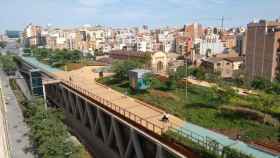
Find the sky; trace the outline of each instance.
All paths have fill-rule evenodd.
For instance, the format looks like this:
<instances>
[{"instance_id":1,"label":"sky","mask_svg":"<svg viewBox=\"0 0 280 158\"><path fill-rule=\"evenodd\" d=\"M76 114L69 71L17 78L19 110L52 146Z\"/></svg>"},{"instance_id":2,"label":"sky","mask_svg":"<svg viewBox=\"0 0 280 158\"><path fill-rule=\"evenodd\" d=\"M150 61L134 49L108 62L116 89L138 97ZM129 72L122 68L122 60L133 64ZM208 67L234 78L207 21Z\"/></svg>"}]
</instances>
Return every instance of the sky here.
<instances>
[{"instance_id":1,"label":"sky","mask_svg":"<svg viewBox=\"0 0 280 158\"><path fill-rule=\"evenodd\" d=\"M198 22L207 26L220 26L222 21L218 20L223 16L225 17L225 27L238 26L246 26L246 24L254 20L263 19L269 19L273 20L280 17L280 0L0 0L0 31L8 30L22 30L27 24L31 23L43 26L47 26L49 24L60 27L74 27L89 24L96 25L96 24L115 27L132 26L141 26L145 24L152 27L165 26L180 26L194 22Z\"/></svg>"}]
</instances>

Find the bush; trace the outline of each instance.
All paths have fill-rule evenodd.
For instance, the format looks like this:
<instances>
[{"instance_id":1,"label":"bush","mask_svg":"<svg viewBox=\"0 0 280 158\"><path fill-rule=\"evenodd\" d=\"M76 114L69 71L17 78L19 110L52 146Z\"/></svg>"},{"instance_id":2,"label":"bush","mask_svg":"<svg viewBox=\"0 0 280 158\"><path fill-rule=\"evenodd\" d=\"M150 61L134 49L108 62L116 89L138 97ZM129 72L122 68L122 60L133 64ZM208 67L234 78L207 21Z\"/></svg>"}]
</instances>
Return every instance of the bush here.
<instances>
[{"instance_id":1,"label":"bush","mask_svg":"<svg viewBox=\"0 0 280 158\"><path fill-rule=\"evenodd\" d=\"M234 114L235 116L238 115L245 118L253 120L260 122L264 123L263 122L265 117L265 114L261 112L254 110L246 108L240 107L221 106L220 109L221 113L225 115L230 115Z\"/></svg>"},{"instance_id":2,"label":"bush","mask_svg":"<svg viewBox=\"0 0 280 158\"><path fill-rule=\"evenodd\" d=\"M259 77L257 78L256 79L251 81L251 86L253 89L264 90L270 87L271 84L270 81L267 80Z\"/></svg>"},{"instance_id":3,"label":"bush","mask_svg":"<svg viewBox=\"0 0 280 158\"><path fill-rule=\"evenodd\" d=\"M244 154L236 150L232 149L228 147L224 147L223 151L223 155L227 158L254 158L253 156L247 155Z\"/></svg>"},{"instance_id":4,"label":"bush","mask_svg":"<svg viewBox=\"0 0 280 158\"><path fill-rule=\"evenodd\" d=\"M2 55L1 57L0 55L0 60L1 62L0 63L3 65L1 65L4 71L9 75L14 75L17 68L16 64L14 60L14 57L10 55Z\"/></svg>"},{"instance_id":5,"label":"bush","mask_svg":"<svg viewBox=\"0 0 280 158\"><path fill-rule=\"evenodd\" d=\"M271 84L271 87L267 88L266 92L268 93L280 95L280 83L274 82Z\"/></svg>"},{"instance_id":6,"label":"bush","mask_svg":"<svg viewBox=\"0 0 280 158\"><path fill-rule=\"evenodd\" d=\"M246 108L240 107L235 107L225 106L221 106L220 109L223 115L227 115L229 116L233 115L233 117L239 116L245 118L256 121L262 123L266 123L275 127L278 127L280 124L278 120L273 118L272 116L258 111Z\"/></svg>"},{"instance_id":7,"label":"bush","mask_svg":"<svg viewBox=\"0 0 280 158\"><path fill-rule=\"evenodd\" d=\"M5 48L7 46L7 42L3 41L0 41L0 48Z\"/></svg>"},{"instance_id":8,"label":"bush","mask_svg":"<svg viewBox=\"0 0 280 158\"><path fill-rule=\"evenodd\" d=\"M210 150L191 140L185 137L178 133L169 130L164 136L170 141L174 140L181 143L183 145L189 147L195 151L195 152L199 153L201 158L254 158L253 156L249 155L247 155L234 149L228 147L224 147L222 150L222 155L217 154L215 151L210 151Z\"/></svg>"},{"instance_id":9,"label":"bush","mask_svg":"<svg viewBox=\"0 0 280 158\"><path fill-rule=\"evenodd\" d=\"M29 103L25 108L25 114L26 120L29 125L31 129L31 133L30 135L34 143L37 148L37 153L43 158L50 158L48 157L57 158L72 158L79 157L81 150L81 148L76 145L69 139L70 137L67 128L62 121L63 117L61 112L54 109L49 109L47 112L44 108L42 100L37 100L33 103Z\"/></svg>"},{"instance_id":10,"label":"bush","mask_svg":"<svg viewBox=\"0 0 280 158\"><path fill-rule=\"evenodd\" d=\"M170 76L168 80L165 82L166 88L168 90L172 90L176 89L177 85L177 80L176 82L175 76Z\"/></svg>"}]
</instances>

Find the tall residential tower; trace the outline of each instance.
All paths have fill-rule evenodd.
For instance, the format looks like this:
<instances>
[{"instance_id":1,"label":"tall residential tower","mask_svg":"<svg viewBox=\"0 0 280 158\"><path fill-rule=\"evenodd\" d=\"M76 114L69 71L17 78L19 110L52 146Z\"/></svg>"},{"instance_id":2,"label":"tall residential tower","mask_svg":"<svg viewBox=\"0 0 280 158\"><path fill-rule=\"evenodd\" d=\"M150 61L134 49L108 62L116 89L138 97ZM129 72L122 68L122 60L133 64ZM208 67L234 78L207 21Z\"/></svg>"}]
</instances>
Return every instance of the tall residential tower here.
<instances>
[{"instance_id":1,"label":"tall residential tower","mask_svg":"<svg viewBox=\"0 0 280 158\"><path fill-rule=\"evenodd\" d=\"M245 60L246 68L246 73L247 77L251 80L257 77L265 78L271 81L275 79L277 73L277 67L280 66L280 59L279 61L280 53L280 20L273 21L269 21L261 20L258 23L254 22L247 25L248 29L247 31L246 54L246 62Z\"/></svg>"}]
</instances>

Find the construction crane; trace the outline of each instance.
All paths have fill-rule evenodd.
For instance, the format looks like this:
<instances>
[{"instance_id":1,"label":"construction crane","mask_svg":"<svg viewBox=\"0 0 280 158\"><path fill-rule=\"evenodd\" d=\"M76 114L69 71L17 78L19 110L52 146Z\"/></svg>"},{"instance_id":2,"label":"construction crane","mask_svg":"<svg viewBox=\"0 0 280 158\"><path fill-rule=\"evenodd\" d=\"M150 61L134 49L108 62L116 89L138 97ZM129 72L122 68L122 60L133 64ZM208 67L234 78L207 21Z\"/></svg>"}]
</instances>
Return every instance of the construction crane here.
<instances>
[{"instance_id":1,"label":"construction crane","mask_svg":"<svg viewBox=\"0 0 280 158\"><path fill-rule=\"evenodd\" d=\"M221 21L220 26L223 31L224 27L224 24L226 20L232 20L232 18L226 18L223 16L219 18L213 18L209 17L194 19L196 21L220 21L220 23Z\"/></svg>"}]
</instances>

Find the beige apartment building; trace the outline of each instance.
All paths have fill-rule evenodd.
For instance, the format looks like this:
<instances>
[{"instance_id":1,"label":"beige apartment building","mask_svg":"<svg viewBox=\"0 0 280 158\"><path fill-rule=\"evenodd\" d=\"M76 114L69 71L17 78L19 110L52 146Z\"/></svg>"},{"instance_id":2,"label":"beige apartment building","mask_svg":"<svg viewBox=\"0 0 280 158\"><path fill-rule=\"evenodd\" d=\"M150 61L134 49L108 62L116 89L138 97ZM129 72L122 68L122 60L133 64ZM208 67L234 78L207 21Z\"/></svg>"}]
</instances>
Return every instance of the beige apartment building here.
<instances>
[{"instance_id":1,"label":"beige apartment building","mask_svg":"<svg viewBox=\"0 0 280 158\"><path fill-rule=\"evenodd\" d=\"M33 25L34 24L30 24L24 29L23 36L25 40L23 41L25 46L30 46L28 47L36 46L40 45L42 41L41 36L42 27Z\"/></svg>"},{"instance_id":2,"label":"beige apartment building","mask_svg":"<svg viewBox=\"0 0 280 158\"><path fill-rule=\"evenodd\" d=\"M257 23L255 22L248 24L246 48L246 57L245 61L247 78L251 80L257 77L262 77L272 81L274 80L277 73L278 73L276 69L279 63L280 47L280 20L272 21L268 21L262 20Z\"/></svg>"}]
</instances>

